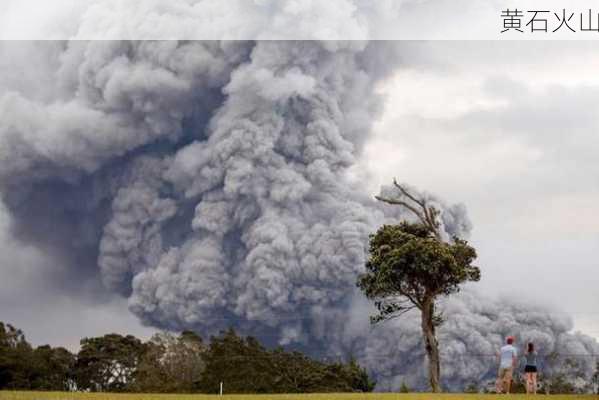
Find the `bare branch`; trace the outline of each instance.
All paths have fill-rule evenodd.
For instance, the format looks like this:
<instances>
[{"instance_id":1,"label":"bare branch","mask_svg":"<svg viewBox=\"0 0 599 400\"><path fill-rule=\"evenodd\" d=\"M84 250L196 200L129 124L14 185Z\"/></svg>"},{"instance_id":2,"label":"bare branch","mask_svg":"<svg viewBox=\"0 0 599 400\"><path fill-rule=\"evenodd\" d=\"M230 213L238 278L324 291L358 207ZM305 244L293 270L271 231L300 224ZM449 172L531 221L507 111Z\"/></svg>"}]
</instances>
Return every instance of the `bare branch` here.
<instances>
[{"instance_id":1,"label":"bare branch","mask_svg":"<svg viewBox=\"0 0 599 400\"><path fill-rule=\"evenodd\" d=\"M418 205L418 208L402 200L389 198L380 196L375 196L375 199L389 204L398 205L406 208L417 216L421 223L439 240L441 239L438 229L440 224L437 221L437 216L439 215L439 211L432 206L428 206L425 198L418 198L411 194L408 190L398 183L395 178L393 181L394 186L400 190L401 194Z\"/></svg>"},{"instance_id":2,"label":"bare branch","mask_svg":"<svg viewBox=\"0 0 599 400\"><path fill-rule=\"evenodd\" d=\"M418 210L414 207L403 201L399 200L386 198L379 196L375 196L375 199L391 204L396 205L400 205L407 208L408 209L418 216L418 217L423 223L427 221L426 220Z\"/></svg>"},{"instance_id":3,"label":"bare branch","mask_svg":"<svg viewBox=\"0 0 599 400\"><path fill-rule=\"evenodd\" d=\"M427 207L426 206L426 202L425 199L419 199L415 198L412 194L410 194L408 190L398 183L396 179L394 177L393 182L394 186L396 186L401 192L404 195L416 203L423 208Z\"/></svg>"}]
</instances>

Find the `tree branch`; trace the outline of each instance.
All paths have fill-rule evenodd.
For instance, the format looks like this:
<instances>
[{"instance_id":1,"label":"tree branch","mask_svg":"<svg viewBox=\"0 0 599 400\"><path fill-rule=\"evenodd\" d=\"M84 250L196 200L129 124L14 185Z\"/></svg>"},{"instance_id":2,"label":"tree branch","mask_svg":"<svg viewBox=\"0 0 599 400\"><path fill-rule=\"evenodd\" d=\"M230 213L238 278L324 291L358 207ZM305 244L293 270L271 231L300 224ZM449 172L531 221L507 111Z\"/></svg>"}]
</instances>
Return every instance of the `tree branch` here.
<instances>
[{"instance_id":1,"label":"tree branch","mask_svg":"<svg viewBox=\"0 0 599 400\"><path fill-rule=\"evenodd\" d=\"M407 208L408 209L418 216L419 219L425 224L426 220L418 210L414 207L403 201L394 199L387 198L380 196L375 196L375 199L391 204L396 205L400 205Z\"/></svg>"},{"instance_id":2,"label":"tree branch","mask_svg":"<svg viewBox=\"0 0 599 400\"><path fill-rule=\"evenodd\" d=\"M438 230L439 224L436 219L439 214L438 210L432 206L428 206L425 198L418 198L411 194L408 190L398 183L395 178L393 181L394 186L400 190L401 194L418 205L418 208L402 200L389 198L380 196L375 196L375 199L390 204L403 206L416 215L422 224L434 235L436 239L440 240L441 238L440 234Z\"/></svg>"},{"instance_id":3,"label":"tree branch","mask_svg":"<svg viewBox=\"0 0 599 400\"><path fill-rule=\"evenodd\" d=\"M418 308L422 308L422 304L420 300L410 294L410 293L395 285L393 285L393 287L400 295L405 297L413 304ZM413 286L412 287L415 293L416 292L417 292Z\"/></svg>"},{"instance_id":4,"label":"tree branch","mask_svg":"<svg viewBox=\"0 0 599 400\"><path fill-rule=\"evenodd\" d=\"M370 316L371 323L383 322L398 318L418 307L413 304L408 306L397 306L397 310L391 314L383 314L379 312L379 314L375 316Z\"/></svg>"}]
</instances>

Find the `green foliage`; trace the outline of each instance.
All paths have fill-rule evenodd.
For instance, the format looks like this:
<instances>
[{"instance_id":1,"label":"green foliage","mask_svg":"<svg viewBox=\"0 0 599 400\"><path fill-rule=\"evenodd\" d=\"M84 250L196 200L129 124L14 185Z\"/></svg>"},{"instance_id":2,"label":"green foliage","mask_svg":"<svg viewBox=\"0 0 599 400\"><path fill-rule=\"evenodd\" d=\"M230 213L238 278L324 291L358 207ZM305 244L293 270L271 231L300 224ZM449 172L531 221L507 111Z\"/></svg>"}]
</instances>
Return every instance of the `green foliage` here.
<instances>
[{"instance_id":1,"label":"green foliage","mask_svg":"<svg viewBox=\"0 0 599 400\"><path fill-rule=\"evenodd\" d=\"M0 389L14 389L19 388L37 390L68 390L72 384L71 373L74 362L74 356L64 348L52 348L48 345L40 346L35 349L27 342L22 331L10 325L0 322Z\"/></svg>"},{"instance_id":2,"label":"green foliage","mask_svg":"<svg viewBox=\"0 0 599 400\"><path fill-rule=\"evenodd\" d=\"M0 323L0 389L19 389L63 391L68 390L156 392L191 393L203 392L218 393L220 382L224 382L226 393L291 393L314 392L366 392L374 390L374 383L353 358L347 363L325 363L314 360L299 352L289 352L280 348L268 350L252 337L243 338L231 330L211 339L211 343L207 347L196 333L186 330L178 336L168 333L158 333L145 343L130 335L124 336L116 334L82 339L80 352L76 356L63 348L53 348L47 345L32 349L21 331L11 326Z\"/></svg>"},{"instance_id":3,"label":"green foliage","mask_svg":"<svg viewBox=\"0 0 599 400\"><path fill-rule=\"evenodd\" d=\"M23 332L9 324L0 323L0 389L5 388L11 389L14 388L32 388L29 380L32 370L30 366L32 363L32 349L29 343L25 339Z\"/></svg>"},{"instance_id":4,"label":"green foliage","mask_svg":"<svg viewBox=\"0 0 599 400\"><path fill-rule=\"evenodd\" d=\"M346 366L350 384L350 388L354 391L363 392L371 392L375 389L376 382L370 378L368 374L364 368L360 367L356 359L352 357L348 365Z\"/></svg>"},{"instance_id":5,"label":"green foliage","mask_svg":"<svg viewBox=\"0 0 599 400\"><path fill-rule=\"evenodd\" d=\"M437 297L447 295L460 291L460 285L468 281L480 281L480 269L472 264L476 257L476 251L466 241L456 237L449 243L442 241L437 218L439 212L433 206L428 206L425 199L418 199L394 181L396 187L417 206L413 206L402 200L377 198L387 203L400 205L412 211L421 222L416 223L402 222L397 225L383 225L375 234L370 236L369 255L366 265L366 272L358 277L357 285L369 300L373 300L378 313L370 318L372 324L398 317L411 310L416 309L420 310L422 322L422 332L429 364L429 383L433 392L440 392L440 355L435 330L443 321L442 315L435 311Z\"/></svg>"},{"instance_id":6,"label":"green foliage","mask_svg":"<svg viewBox=\"0 0 599 400\"><path fill-rule=\"evenodd\" d=\"M410 389L405 382L406 381L402 381L401 385L400 386L400 393L409 393L411 391Z\"/></svg>"},{"instance_id":7,"label":"green foliage","mask_svg":"<svg viewBox=\"0 0 599 400\"><path fill-rule=\"evenodd\" d=\"M218 393L220 382L224 382L225 393L292 393L370 391L374 390L374 384L363 369L352 359L348 364L338 363L327 364L313 360L298 352L287 352L280 348L268 350L262 346L253 337L241 338L232 329L218 336L211 338L210 345L205 354L206 366L200 380L200 391L207 393Z\"/></svg>"},{"instance_id":8,"label":"green foliage","mask_svg":"<svg viewBox=\"0 0 599 400\"><path fill-rule=\"evenodd\" d=\"M94 391L124 391L132 380L134 371L140 360L145 348L140 340L131 335L124 336L117 334L108 334L101 337L85 338L81 340L81 349L78 354L75 369L75 376L78 388Z\"/></svg>"},{"instance_id":9,"label":"green foliage","mask_svg":"<svg viewBox=\"0 0 599 400\"><path fill-rule=\"evenodd\" d=\"M269 373L272 369L269 364L270 360L266 356L266 350L252 337L245 339L240 337L231 329L219 337L212 337L209 347L205 357L206 367L201 379L201 391L209 393L218 393L220 382L225 381L228 393L268 393L268 387L272 387L272 378Z\"/></svg>"},{"instance_id":10,"label":"green foliage","mask_svg":"<svg viewBox=\"0 0 599 400\"><path fill-rule=\"evenodd\" d=\"M448 295L458 291L461 284L468 281L477 281L481 278L479 268L471 264L476 257L476 251L465 240L454 238L452 244L439 241L428 228L418 223L403 222L397 225L384 225L375 234L370 236L369 258L366 264L367 272L359 277L358 285L369 299L373 299L379 312L372 320L376 322L382 321L424 304L427 299L442 295Z\"/></svg>"},{"instance_id":11,"label":"green foliage","mask_svg":"<svg viewBox=\"0 0 599 400\"><path fill-rule=\"evenodd\" d=\"M205 347L201 338L192 331L184 331L178 337L166 332L155 334L146 345L145 351L136 370L134 379L130 386L131 390L139 392L145 391L171 393L189 393L195 390L200 376L206 365L203 358Z\"/></svg>"},{"instance_id":12,"label":"green foliage","mask_svg":"<svg viewBox=\"0 0 599 400\"><path fill-rule=\"evenodd\" d=\"M61 347L53 348L48 345L44 345L36 348L33 352L33 362L34 370L30 379L32 389L41 390L69 390L74 384L72 373L75 363L76 357L67 350Z\"/></svg>"}]
</instances>

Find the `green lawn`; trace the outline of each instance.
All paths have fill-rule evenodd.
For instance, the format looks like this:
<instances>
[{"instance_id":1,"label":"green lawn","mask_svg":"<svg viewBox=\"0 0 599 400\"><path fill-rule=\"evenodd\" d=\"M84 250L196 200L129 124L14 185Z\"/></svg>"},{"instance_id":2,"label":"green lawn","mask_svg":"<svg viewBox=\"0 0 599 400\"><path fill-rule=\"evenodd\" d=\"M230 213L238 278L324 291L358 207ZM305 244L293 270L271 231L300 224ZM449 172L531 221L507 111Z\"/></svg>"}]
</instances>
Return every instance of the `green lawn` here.
<instances>
[{"instance_id":1,"label":"green lawn","mask_svg":"<svg viewBox=\"0 0 599 400\"><path fill-rule=\"evenodd\" d=\"M209 395L154 394L126 394L104 393L84 393L50 392L4 391L0 391L0 400L107 400L111 399L120 400L207 400L215 399L226 400L323 400L331 399L336 400L428 400L456 400L460 399L475 400L480 399L489 400L500 399L521 400L533 398L525 395L511 395L465 394L447 394L435 395L426 393L410 394L383 393L357 394L299 394L255 395L227 395L223 396ZM533 399L541 399L545 398L553 400L568 399L597 399L598 395L548 395L537 395Z\"/></svg>"}]
</instances>

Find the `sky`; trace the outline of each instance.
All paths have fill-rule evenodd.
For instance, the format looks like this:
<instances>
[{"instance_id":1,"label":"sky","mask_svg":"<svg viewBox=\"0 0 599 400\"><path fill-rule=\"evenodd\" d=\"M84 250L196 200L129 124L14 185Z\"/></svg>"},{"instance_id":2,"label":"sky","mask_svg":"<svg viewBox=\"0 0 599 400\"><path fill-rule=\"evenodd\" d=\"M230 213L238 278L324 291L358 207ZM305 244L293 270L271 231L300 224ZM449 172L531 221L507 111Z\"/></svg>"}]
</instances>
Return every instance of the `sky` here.
<instances>
[{"instance_id":1,"label":"sky","mask_svg":"<svg viewBox=\"0 0 599 400\"><path fill-rule=\"evenodd\" d=\"M166 2L151 0L133 2L111 0L4 0L0 6L0 39L178 39L243 40L247 39L358 40L381 39L426 40L478 40L482 39L555 40L576 40L592 38L597 35L593 32L571 32L564 28L550 34L534 35L512 32L502 35L502 10L550 10L548 25L553 27L558 21L552 13L560 14L562 10L575 13L574 22L580 13L592 9L595 13L596 3L592 0L455 0L332 0L327 1L299 0L177 0Z\"/></svg>"},{"instance_id":2,"label":"sky","mask_svg":"<svg viewBox=\"0 0 599 400\"><path fill-rule=\"evenodd\" d=\"M143 338L149 337L157 330L142 326L128 310L126 299L112 296L105 292L97 282L91 285L83 285L81 290L65 290L67 279L63 274L67 273L48 265L49 261L42 251L17 241L12 237L8 224L9 218L3 206L0 210L0 246L2 278L0 280L0 321L11 323L24 331L27 339L35 345L48 344L55 346L64 346L73 350L78 350L80 338L100 335L111 332L130 333Z\"/></svg>"},{"instance_id":3,"label":"sky","mask_svg":"<svg viewBox=\"0 0 599 400\"><path fill-rule=\"evenodd\" d=\"M448 200L465 203L474 226L471 239L478 251L483 277L479 284L483 291L497 296L522 297L532 302L553 305L556 313L565 312L574 316L575 328L599 338L599 296L596 252L599 248L599 164L596 156L599 150L599 74L599 52L594 42L411 42L402 44L407 65L379 88L386 96L385 112L376 125L355 172L362 175L371 192L394 177L420 186Z\"/></svg>"},{"instance_id":4,"label":"sky","mask_svg":"<svg viewBox=\"0 0 599 400\"><path fill-rule=\"evenodd\" d=\"M350 171L350 177L359 181L364 191L375 195L382 184L387 184L395 177L438 195L450 202L464 202L474 226L470 239L477 249L483 277L478 287L491 296L524 299L532 304L550 304L557 313L569 313L575 318L575 329L599 338L599 291L595 290L599 275L595 254L599 246L599 164L595 158L598 151L599 108L599 53L590 42L397 42L402 62L397 70L377 88L385 97L384 111L375 123L357 163ZM0 209L0 247L2 275L0 282L0 319L22 328L34 344L50 343L76 349L79 338L111 332L130 333L147 339L156 329L142 326L128 310L126 300L109 294L98 281L84 281L77 291L60 290L60 275L40 249L16 242L9 232L7 212Z\"/></svg>"}]
</instances>

